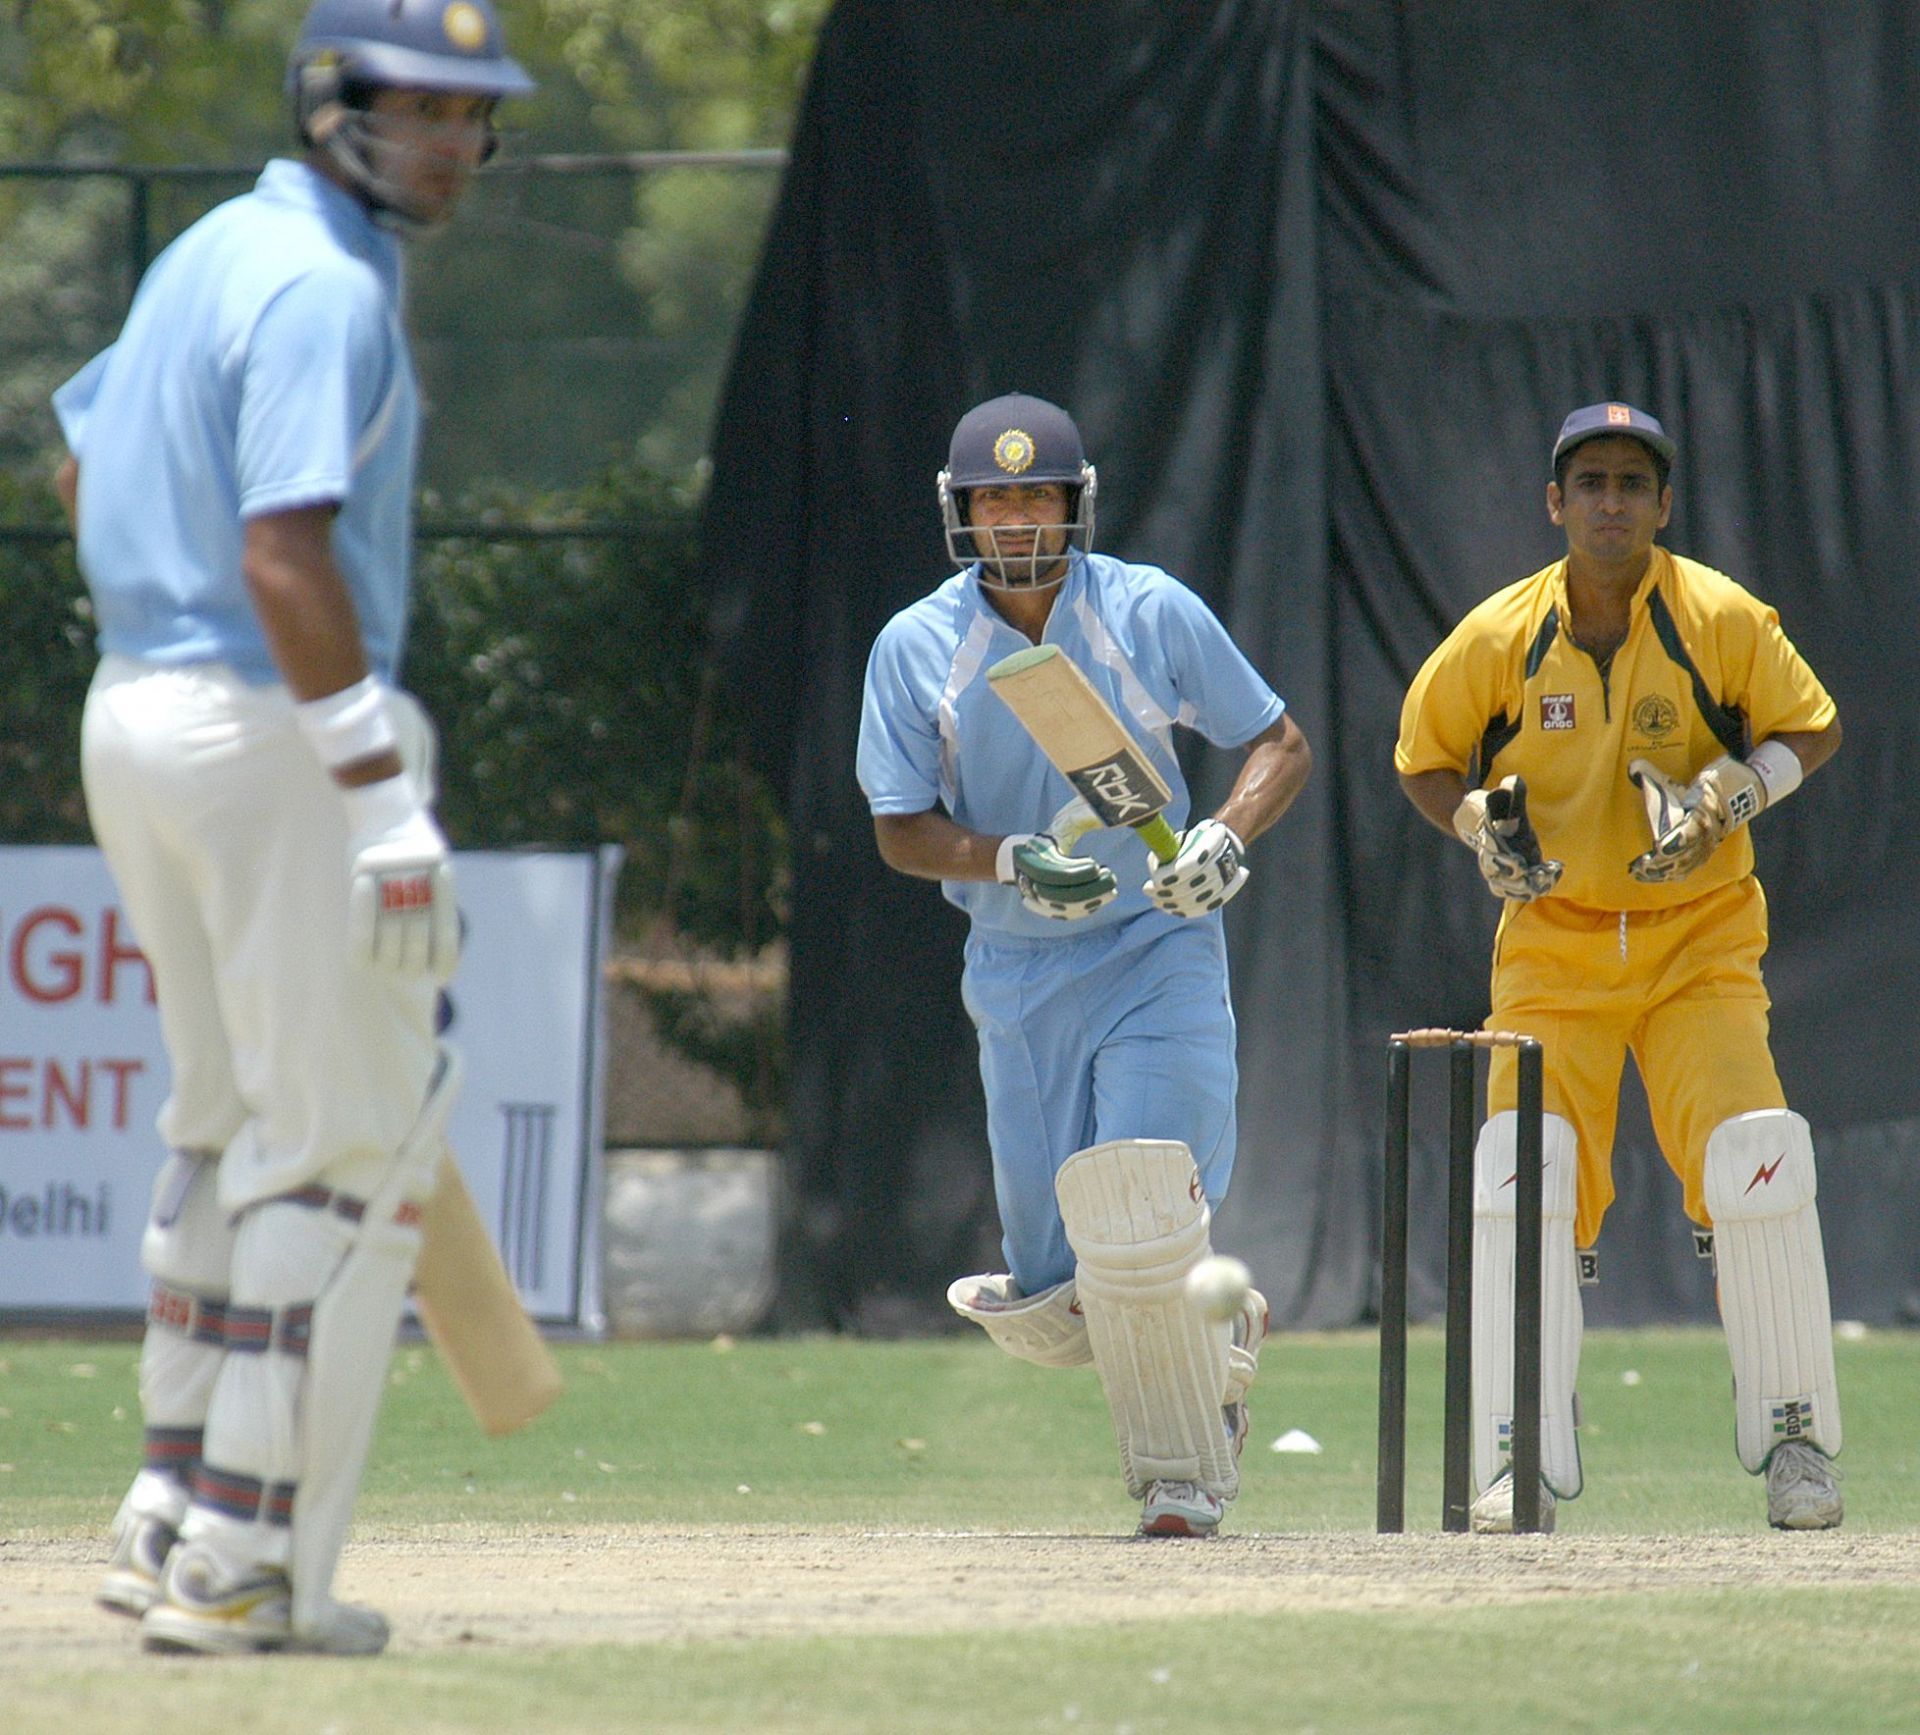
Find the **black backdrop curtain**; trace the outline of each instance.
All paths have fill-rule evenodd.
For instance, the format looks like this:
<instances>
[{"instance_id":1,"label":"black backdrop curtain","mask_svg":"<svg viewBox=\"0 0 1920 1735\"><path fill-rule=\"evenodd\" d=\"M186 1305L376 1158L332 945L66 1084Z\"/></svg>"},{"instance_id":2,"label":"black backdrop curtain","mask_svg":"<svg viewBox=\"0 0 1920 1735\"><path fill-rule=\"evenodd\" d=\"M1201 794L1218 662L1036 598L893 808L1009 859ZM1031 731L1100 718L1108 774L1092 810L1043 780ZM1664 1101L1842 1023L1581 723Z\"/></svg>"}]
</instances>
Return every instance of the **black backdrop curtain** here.
<instances>
[{"instance_id":1,"label":"black backdrop curtain","mask_svg":"<svg viewBox=\"0 0 1920 1735\"><path fill-rule=\"evenodd\" d=\"M784 785L793 827L791 1201L782 1318L887 1332L940 1323L946 1281L999 1263L973 1043L957 994L962 923L931 888L883 869L851 771L864 655L883 621L945 575L932 482L957 415L988 394L1028 389L1073 409L1102 474L1100 546L1166 566L1204 594L1292 706L1318 755L1310 791L1254 853L1255 878L1228 912L1242 1058L1241 1156L1216 1240L1249 1259L1287 1325L1351 1324L1373 1308L1383 1039L1392 1027L1481 1017L1494 912L1466 855L1420 825L1393 783L1390 754L1401 690L1426 651L1472 602L1558 552L1542 503L1552 432L1574 404L1622 396L1656 412L1681 441L1670 546L1728 570L1774 604L1841 704L1844 752L1760 830L1761 873L1772 903L1776 1051L1791 1100L1815 1125L1837 1314L1920 1319L1920 1086L1912 1060L1920 934L1906 891L1916 880L1913 548L1920 495L1918 205L1904 190L1920 148L1920 23L1899 3L1837 9L1791 0L1569 7L1477 0L1445 7L1146 0L842 0L828 21L718 425L705 548L717 628L764 764ZM1628 1106L1591 1321L1711 1317L1711 1299L1643 1114ZM1416 1306L1438 1303L1438 1148L1419 1147ZM1202 803L1222 793L1232 763L1206 752L1192 761Z\"/></svg>"}]
</instances>

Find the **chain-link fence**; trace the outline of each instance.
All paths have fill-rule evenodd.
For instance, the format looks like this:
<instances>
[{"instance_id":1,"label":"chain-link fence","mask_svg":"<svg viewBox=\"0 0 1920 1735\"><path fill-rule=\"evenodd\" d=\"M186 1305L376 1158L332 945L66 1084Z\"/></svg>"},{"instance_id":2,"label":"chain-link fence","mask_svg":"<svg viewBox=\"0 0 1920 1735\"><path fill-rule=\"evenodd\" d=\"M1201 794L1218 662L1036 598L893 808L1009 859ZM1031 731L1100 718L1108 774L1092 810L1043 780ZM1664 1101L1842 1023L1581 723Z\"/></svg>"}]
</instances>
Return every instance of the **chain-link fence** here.
<instances>
[{"instance_id":1,"label":"chain-link fence","mask_svg":"<svg viewBox=\"0 0 1920 1735\"><path fill-rule=\"evenodd\" d=\"M483 172L450 227L409 247L408 315L425 403L414 620L406 679L442 723L442 815L456 844L468 847L622 841L629 857L620 906L624 936L675 955L755 957L782 931L785 869L780 816L739 757L727 712L714 704L696 579L696 520L712 413L786 154L758 151L512 157ZM94 657L90 612L49 482L62 447L48 401L52 389L115 336L142 272L177 233L257 177L259 165L0 164L0 518L0 588L13 630L0 648L0 837L21 844L86 840L78 774L78 720ZM762 1120L780 1092L765 1028L747 1032L667 985L656 997L675 1044L738 1079Z\"/></svg>"}]
</instances>

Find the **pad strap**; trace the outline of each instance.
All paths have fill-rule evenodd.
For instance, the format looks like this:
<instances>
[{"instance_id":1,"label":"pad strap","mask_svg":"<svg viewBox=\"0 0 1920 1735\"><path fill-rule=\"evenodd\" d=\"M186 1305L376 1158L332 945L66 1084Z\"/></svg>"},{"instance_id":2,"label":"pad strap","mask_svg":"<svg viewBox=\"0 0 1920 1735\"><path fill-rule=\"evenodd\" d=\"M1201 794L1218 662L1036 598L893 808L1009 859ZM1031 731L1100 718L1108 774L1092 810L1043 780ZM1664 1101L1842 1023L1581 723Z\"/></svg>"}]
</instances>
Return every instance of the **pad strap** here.
<instances>
[{"instance_id":1,"label":"pad strap","mask_svg":"<svg viewBox=\"0 0 1920 1735\"><path fill-rule=\"evenodd\" d=\"M201 1296L157 1280L151 1286L147 1316L148 1325L165 1329L198 1343L225 1346L227 1303L222 1299Z\"/></svg>"}]
</instances>

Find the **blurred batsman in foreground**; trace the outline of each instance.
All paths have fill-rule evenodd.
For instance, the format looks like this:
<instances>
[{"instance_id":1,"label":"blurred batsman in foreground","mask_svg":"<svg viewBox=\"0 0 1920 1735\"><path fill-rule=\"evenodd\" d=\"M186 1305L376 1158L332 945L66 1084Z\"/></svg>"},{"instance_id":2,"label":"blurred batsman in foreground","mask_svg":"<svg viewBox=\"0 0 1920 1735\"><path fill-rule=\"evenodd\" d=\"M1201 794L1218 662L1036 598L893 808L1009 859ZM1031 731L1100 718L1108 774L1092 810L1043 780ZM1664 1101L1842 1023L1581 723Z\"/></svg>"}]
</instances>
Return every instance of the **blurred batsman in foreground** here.
<instances>
[{"instance_id":1,"label":"blurred batsman in foreground","mask_svg":"<svg viewBox=\"0 0 1920 1735\"><path fill-rule=\"evenodd\" d=\"M942 881L944 895L970 916L962 995L977 1032L1007 1273L961 1278L948 1300L1009 1353L1049 1367L1096 1366L1112 1413L1125 1477L1147 1536L1210 1536L1236 1492L1247 1395L1266 1328L1264 1300L1253 1290L1228 1321L1204 1317L1183 1291L1185 1275L1210 1255L1210 1214L1226 1193L1235 1157L1237 1071L1221 907L1246 881L1245 847L1283 813L1310 772L1306 739L1200 598L1164 571L1091 552L1097 479L1073 420L1054 404L1019 394L981 403L958 423L938 486L950 554L962 569L887 624L870 653L857 764L883 860L904 874ZM1157 863L1133 829L1103 826L986 678L990 665L1043 644L1072 660L1171 791L1166 822L1185 826L1189 801L1172 745L1176 723L1247 753L1231 793L1217 813L1180 830L1174 859Z\"/></svg>"},{"instance_id":2,"label":"blurred batsman in foreground","mask_svg":"<svg viewBox=\"0 0 1920 1735\"><path fill-rule=\"evenodd\" d=\"M1647 1092L1655 1131L1715 1275L1733 1370L1737 1455L1748 1472L1766 1474L1769 1522L1783 1529L1832 1528L1843 1515L1832 1459L1843 1440L1808 1124L1787 1108L1769 1049L1769 1003L1760 968L1769 930L1747 825L1832 756L1842 735L1834 704L1768 608L1728 577L1655 545L1671 514L1674 443L1651 415L1611 402L1573 411L1554 445L1546 511L1566 535L1566 557L1475 606L1421 668L1405 699L1395 763L1406 793L1425 818L1472 849L1501 909L1488 1025L1541 1040L1546 1086L1542 1520L1581 1489L1575 1386L1582 1325L1579 1284L1614 1192L1611 1165L1621 1070L1631 1050ZM1509 1531L1516 1070L1511 1050L1494 1055L1486 1121L1476 1150L1473 1310L1475 1530Z\"/></svg>"},{"instance_id":3,"label":"blurred batsman in foreground","mask_svg":"<svg viewBox=\"0 0 1920 1735\"><path fill-rule=\"evenodd\" d=\"M419 396L402 324L402 239L445 219L492 148L495 99L529 90L486 0L319 0L305 20L288 72L304 160L274 160L251 191L217 208L170 245L144 278L119 339L55 394L70 455L59 476L98 623L101 660L83 715L83 772L91 822L152 969L173 1080L158 1126L170 1154L156 1183L142 1257L154 1283L140 1373L146 1461L122 1507L102 1603L142 1618L149 1649L376 1653L388 1636L379 1614L332 1601L330 1587L362 1473L459 1067L435 1036L437 993L456 963L459 924L446 844L431 814L433 732L395 680L406 620Z\"/></svg>"}]
</instances>

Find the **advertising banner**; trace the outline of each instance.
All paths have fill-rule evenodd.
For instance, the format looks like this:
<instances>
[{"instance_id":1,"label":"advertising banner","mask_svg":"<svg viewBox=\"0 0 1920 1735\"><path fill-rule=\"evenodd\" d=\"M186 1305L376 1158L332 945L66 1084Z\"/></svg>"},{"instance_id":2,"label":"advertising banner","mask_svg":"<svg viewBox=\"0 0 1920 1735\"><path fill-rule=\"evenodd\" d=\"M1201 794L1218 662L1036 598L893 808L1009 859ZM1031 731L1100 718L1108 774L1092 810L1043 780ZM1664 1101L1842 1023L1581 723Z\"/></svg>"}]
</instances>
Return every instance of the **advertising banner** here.
<instances>
[{"instance_id":1,"label":"advertising banner","mask_svg":"<svg viewBox=\"0 0 1920 1735\"><path fill-rule=\"evenodd\" d=\"M148 966L134 939L102 857L90 847L0 848L0 1315L141 1311L147 1293L138 1250L160 1151L153 1123L170 1084ZM541 1322L598 1329L600 1312L597 1211L602 1120L601 981L617 850L560 853L462 852L455 859L466 940L446 999L447 1037L463 1049L467 1075L449 1127L452 1144L473 1195L532 1314Z\"/></svg>"}]
</instances>

